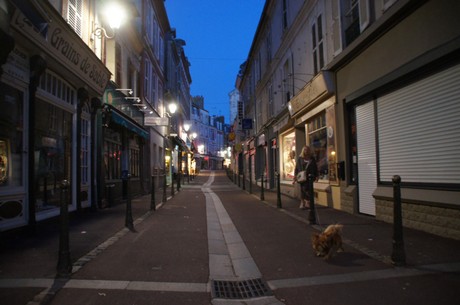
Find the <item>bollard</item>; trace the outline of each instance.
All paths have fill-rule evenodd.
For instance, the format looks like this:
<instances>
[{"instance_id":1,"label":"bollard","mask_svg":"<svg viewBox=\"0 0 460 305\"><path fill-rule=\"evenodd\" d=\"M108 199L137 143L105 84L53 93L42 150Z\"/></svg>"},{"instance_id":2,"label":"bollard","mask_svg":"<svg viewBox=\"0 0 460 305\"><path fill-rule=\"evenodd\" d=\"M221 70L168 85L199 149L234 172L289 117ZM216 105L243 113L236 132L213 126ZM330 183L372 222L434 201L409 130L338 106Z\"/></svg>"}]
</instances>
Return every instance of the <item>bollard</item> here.
<instances>
[{"instance_id":1,"label":"bollard","mask_svg":"<svg viewBox=\"0 0 460 305\"><path fill-rule=\"evenodd\" d=\"M262 202L265 198L264 197L264 175L262 172L261 177L261 188L260 199Z\"/></svg>"},{"instance_id":2,"label":"bollard","mask_svg":"<svg viewBox=\"0 0 460 305\"><path fill-rule=\"evenodd\" d=\"M69 183L67 180L63 180L60 186L61 190L60 197L60 230L59 249L59 253L57 267L57 273L58 277L69 277L71 273L72 267L70 255L69 238L69 221L67 195L68 193Z\"/></svg>"},{"instance_id":3,"label":"bollard","mask_svg":"<svg viewBox=\"0 0 460 305\"><path fill-rule=\"evenodd\" d=\"M275 173L275 176L277 180L277 208L282 208L281 195L280 173L277 170Z\"/></svg>"},{"instance_id":4,"label":"bollard","mask_svg":"<svg viewBox=\"0 0 460 305\"><path fill-rule=\"evenodd\" d=\"M171 195L173 198L175 193L174 192L174 178L172 175L171 180Z\"/></svg>"},{"instance_id":5,"label":"bollard","mask_svg":"<svg viewBox=\"0 0 460 305\"><path fill-rule=\"evenodd\" d=\"M241 187L241 181L240 177L241 177L240 173L238 171L238 187Z\"/></svg>"},{"instance_id":6,"label":"bollard","mask_svg":"<svg viewBox=\"0 0 460 305\"><path fill-rule=\"evenodd\" d=\"M155 196L155 178L152 174L151 178L152 182L151 183L151 195L150 210L156 211Z\"/></svg>"},{"instance_id":7,"label":"bollard","mask_svg":"<svg viewBox=\"0 0 460 305\"><path fill-rule=\"evenodd\" d=\"M179 193L181 186L181 171L178 171L177 175L176 173L177 181L177 190Z\"/></svg>"},{"instance_id":8,"label":"bollard","mask_svg":"<svg viewBox=\"0 0 460 305\"><path fill-rule=\"evenodd\" d=\"M131 199L130 188L130 177L131 175L126 171L124 171L122 175L122 179L123 179L126 185L126 206L125 223L125 227L126 227L131 231L135 231L134 229L132 211Z\"/></svg>"},{"instance_id":9,"label":"bollard","mask_svg":"<svg viewBox=\"0 0 460 305\"><path fill-rule=\"evenodd\" d=\"M252 194L252 173L250 170L249 175L249 193Z\"/></svg>"},{"instance_id":10,"label":"bollard","mask_svg":"<svg viewBox=\"0 0 460 305\"><path fill-rule=\"evenodd\" d=\"M309 190L310 204L309 219L310 224L316 224L316 214L315 207L314 188L314 176L311 174L308 175Z\"/></svg>"},{"instance_id":11,"label":"bollard","mask_svg":"<svg viewBox=\"0 0 460 305\"><path fill-rule=\"evenodd\" d=\"M391 257L392 261L394 265L399 266L405 265L406 262L403 238L402 215L401 191L400 188L401 178L397 175L395 175L392 180L393 182L393 194L394 200L393 219L393 249Z\"/></svg>"},{"instance_id":12,"label":"bollard","mask_svg":"<svg viewBox=\"0 0 460 305\"><path fill-rule=\"evenodd\" d=\"M242 189L245 190L246 189L245 184L245 173L243 170L242 177Z\"/></svg>"},{"instance_id":13,"label":"bollard","mask_svg":"<svg viewBox=\"0 0 460 305\"><path fill-rule=\"evenodd\" d=\"M166 187L167 182L166 179L166 174L164 174L163 177L164 177L163 182L163 196L162 201L164 204L167 200Z\"/></svg>"}]
</instances>

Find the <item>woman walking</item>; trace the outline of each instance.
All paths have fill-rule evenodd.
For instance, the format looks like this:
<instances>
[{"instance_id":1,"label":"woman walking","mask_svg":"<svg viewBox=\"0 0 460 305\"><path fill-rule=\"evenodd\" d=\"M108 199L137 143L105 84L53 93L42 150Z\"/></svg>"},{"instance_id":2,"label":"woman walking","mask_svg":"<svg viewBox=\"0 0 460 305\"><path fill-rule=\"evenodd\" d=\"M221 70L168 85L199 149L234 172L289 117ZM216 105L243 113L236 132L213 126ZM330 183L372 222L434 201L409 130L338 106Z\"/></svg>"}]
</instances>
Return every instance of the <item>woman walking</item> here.
<instances>
[{"instance_id":1,"label":"woman walking","mask_svg":"<svg viewBox=\"0 0 460 305\"><path fill-rule=\"evenodd\" d=\"M299 208L302 209L310 208L310 198L315 194L310 194L309 190L309 186L308 179L309 175L312 175L314 180L316 180L318 175L318 171L316 161L311 151L309 146L305 145L302 149L301 153L297 161L295 171L294 179L293 183L297 182L300 184L300 204ZM307 180L302 182L297 181L297 174L302 171L305 171L306 173Z\"/></svg>"}]
</instances>

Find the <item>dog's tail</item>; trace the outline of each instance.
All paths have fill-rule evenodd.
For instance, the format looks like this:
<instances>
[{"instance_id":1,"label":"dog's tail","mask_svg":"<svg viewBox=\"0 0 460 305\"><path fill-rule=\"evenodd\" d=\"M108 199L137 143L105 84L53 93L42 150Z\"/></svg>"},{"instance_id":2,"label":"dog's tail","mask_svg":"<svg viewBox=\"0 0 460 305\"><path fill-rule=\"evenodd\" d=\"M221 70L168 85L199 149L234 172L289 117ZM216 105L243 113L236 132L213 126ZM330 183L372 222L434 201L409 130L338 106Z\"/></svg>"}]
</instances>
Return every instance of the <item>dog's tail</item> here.
<instances>
[{"instance_id":1,"label":"dog's tail","mask_svg":"<svg viewBox=\"0 0 460 305\"><path fill-rule=\"evenodd\" d=\"M328 226L324 231L324 233L328 234L334 232L341 233L342 231L343 225L341 224L332 224Z\"/></svg>"}]
</instances>

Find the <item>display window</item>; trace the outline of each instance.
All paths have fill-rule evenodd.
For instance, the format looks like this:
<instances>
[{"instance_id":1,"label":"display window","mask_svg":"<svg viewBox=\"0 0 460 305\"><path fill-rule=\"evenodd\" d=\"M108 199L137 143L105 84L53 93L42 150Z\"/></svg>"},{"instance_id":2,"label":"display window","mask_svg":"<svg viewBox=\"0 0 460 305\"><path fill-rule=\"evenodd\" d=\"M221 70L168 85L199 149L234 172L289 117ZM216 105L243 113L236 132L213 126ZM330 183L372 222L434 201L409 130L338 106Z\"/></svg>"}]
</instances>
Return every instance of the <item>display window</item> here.
<instances>
[{"instance_id":1,"label":"display window","mask_svg":"<svg viewBox=\"0 0 460 305\"><path fill-rule=\"evenodd\" d=\"M23 130L23 92L4 83L0 83L0 109L3 109L0 112L0 190L9 187L16 187L23 186Z\"/></svg>"},{"instance_id":2,"label":"display window","mask_svg":"<svg viewBox=\"0 0 460 305\"><path fill-rule=\"evenodd\" d=\"M308 134L308 141L317 162L319 178L320 180L327 179L328 172L327 137L326 113L322 112L307 122Z\"/></svg>"},{"instance_id":3,"label":"display window","mask_svg":"<svg viewBox=\"0 0 460 305\"><path fill-rule=\"evenodd\" d=\"M312 150L317 163L318 168L319 180L325 182L338 183L337 178L335 142L335 107L330 107L307 121L307 125L308 143Z\"/></svg>"},{"instance_id":4,"label":"display window","mask_svg":"<svg viewBox=\"0 0 460 305\"><path fill-rule=\"evenodd\" d=\"M281 169L282 167L281 174L281 180L292 182L294 178L294 174L296 165L296 145L295 132L291 131L281 136L281 156L280 156L282 164Z\"/></svg>"},{"instance_id":5,"label":"display window","mask_svg":"<svg viewBox=\"0 0 460 305\"><path fill-rule=\"evenodd\" d=\"M118 132L108 128L104 129L104 159L105 179L108 180L121 179L122 161L122 153L121 136Z\"/></svg>"},{"instance_id":6,"label":"display window","mask_svg":"<svg viewBox=\"0 0 460 305\"><path fill-rule=\"evenodd\" d=\"M59 189L60 183L64 180L71 181L72 147L73 140L72 135L72 114L61 108L37 98L35 116L36 120L35 129L35 142L34 146L35 162L35 181L37 198L36 207L37 212L48 210L60 206L60 193Z\"/></svg>"}]
</instances>

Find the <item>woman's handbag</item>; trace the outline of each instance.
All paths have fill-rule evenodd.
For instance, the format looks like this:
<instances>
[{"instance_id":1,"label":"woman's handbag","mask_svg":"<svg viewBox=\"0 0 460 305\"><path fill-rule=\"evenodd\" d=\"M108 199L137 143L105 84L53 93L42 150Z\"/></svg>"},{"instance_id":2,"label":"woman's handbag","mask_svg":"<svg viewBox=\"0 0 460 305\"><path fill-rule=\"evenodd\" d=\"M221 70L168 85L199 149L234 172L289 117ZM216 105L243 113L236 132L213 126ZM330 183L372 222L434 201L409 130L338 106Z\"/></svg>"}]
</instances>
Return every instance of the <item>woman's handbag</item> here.
<instances>
[{"instance_id":1,"label":"woman's handbag","mask_svg":"<svg viewBox=\"0 0 460 305\"><path fill-rule=\"evenodd\" d=\"M303 183L307 181L307 178L306 171L304 170L298 173L296 177L296 181L299 183Z\"/></svg>"},{"instance_id":2,"label":"woman's handbag","mask_svg":"<svg viewBox=\"0 0 460 305\"><path fill-rule=\"evenodd\" d=\"M308 179L307 175L307 171L309 164L309 162L308 162L304 170L303 170L299 172L298 173L296 177L296 181L299 183L303 183L307 181Z\"/></svg>"}]
</instances>

